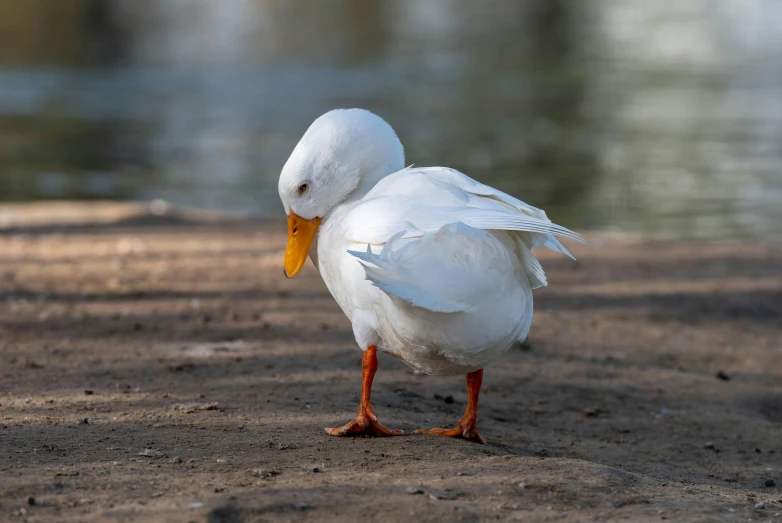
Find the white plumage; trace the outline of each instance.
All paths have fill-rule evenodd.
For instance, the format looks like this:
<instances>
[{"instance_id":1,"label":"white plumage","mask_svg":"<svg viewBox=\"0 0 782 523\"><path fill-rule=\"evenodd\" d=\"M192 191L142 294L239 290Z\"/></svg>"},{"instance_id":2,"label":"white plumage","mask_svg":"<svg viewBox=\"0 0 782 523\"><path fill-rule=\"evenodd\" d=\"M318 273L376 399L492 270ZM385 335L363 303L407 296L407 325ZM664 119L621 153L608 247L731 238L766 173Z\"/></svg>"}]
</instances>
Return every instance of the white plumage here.
<instances>
[{"instance_id":1,"label":"white plumage","mask_svg":"<svg viewBox=\"0 0 782 523\"><path fill-rule=\"evenodd\" d=\"M360 200L339 206L322 226L317 245L318 267L326 283L347 316L352 320L355 332L370 333L369 339L357 339L361 347L373 344L415 368L429 374L461 374L480 369L506 351L516 341L527 337L533 313L532 289L546 285L545 273L530 249L542 245L567 253L554 234L580 240L580 236L550 222L543 212L477 182L456 171L443 168L408 169L386 176Z\"/></svg>"},{"instance_id":2,"label":"white plumage","mask_svg":"<svg viewBox=\"0 0 782 523\"><path fill-rule=\"evenodd\" d=\"M572 257L555 236L583 242L579 235L550 221L543 211L446 167L402 168L404 157L397 137L383 120L368 112L354 109L329 112L313 123L287 163L280 178L280 195L286 210L304 219L320 220L318 232L309 252L325 283L352 324L357 343L364 350L373 345L425 373L442 375L465 374L482 368L528 335L533 313L532 289L547 285L544 271L530 250L544 246Z\"/></svg>"}]
</instances>

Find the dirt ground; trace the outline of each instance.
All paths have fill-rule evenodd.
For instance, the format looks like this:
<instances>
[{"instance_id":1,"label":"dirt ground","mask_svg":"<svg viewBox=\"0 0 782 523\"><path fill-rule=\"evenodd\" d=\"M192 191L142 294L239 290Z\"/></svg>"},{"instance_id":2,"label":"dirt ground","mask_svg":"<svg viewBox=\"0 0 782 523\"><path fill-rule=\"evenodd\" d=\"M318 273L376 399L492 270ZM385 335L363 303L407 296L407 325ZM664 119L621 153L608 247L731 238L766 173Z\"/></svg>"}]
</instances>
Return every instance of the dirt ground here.
<instances>
[{"instance_id":1,"label":"dirt ground","mask_svg":"<svg viewBox=\"0 0 782 523\"><path fill-rule=\"evenodd\" d=\"M172 216L137 215L125 208L118 214L104 213L79 221L77 211L62 225L5 217L0 239L0 521L354 521L481 521L485 520L562 521L782 521L782 250L746 243L674 243L592 234L586 247L572 246L578 262L540 251L551 285L535 294L536 311L529 342L485 369L478 424L487 446L427 435L377 439L327 437L322 430L351 420L360 393L360 358L349 325L310 264L294 281L283 278L281 264L285 238L283 226L236 221L195 223ZM416 375L395 359L382 355L372 397L382 423L403 430L453 425L462 414L466 397L464 379Z\"/></svg>"}]
</instances>

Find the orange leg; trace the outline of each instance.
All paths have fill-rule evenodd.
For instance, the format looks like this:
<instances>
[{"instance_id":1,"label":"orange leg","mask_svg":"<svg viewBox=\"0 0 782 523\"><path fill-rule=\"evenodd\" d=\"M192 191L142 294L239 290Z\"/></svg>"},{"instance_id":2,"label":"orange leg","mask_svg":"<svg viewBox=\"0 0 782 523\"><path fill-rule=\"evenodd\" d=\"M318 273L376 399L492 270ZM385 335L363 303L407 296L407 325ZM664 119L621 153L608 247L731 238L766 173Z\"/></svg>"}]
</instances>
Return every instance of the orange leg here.
<instances>
[{"instance_id":1,"label":"orange leg","mask_svg":"<svg viewBox=\"0 0 782 523\"><path fill-rule=\"evenodd\" d=\"M354 420L341 427L325 429L326 434L334 436L343 436L366 435L381 437L403 435L403 431L389 429L377 422L377 417L371 405L370 396L373 379L378 366L375 346L370 346L364 353L362 361L362 394L357 413Z\"/></svg>"},{"instance_id":2,"label":"orange leg","mask_svg":"<svg viewBox=\"0 0 782 523\"><path fill-rule=\"evenodd\" d=\"M451 429L434 428L429 430L416 430L413 434L429 434L466 439L478 443L485 444L485 440L478 434L477 427L477 410L479 394L483 375L483 368L466 375L468 391L468 403L464 415L455 428Z\"/></svg>"}]
</instances>

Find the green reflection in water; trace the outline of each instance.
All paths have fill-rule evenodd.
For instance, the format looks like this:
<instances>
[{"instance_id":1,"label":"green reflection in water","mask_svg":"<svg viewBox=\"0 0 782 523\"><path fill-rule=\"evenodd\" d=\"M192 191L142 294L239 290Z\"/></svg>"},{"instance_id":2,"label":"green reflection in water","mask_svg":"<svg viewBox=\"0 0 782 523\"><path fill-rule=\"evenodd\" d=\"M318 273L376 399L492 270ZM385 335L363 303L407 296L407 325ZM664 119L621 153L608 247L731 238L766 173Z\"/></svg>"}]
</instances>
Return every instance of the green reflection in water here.
<instances>
[{"instance_id":1,"label":"green reflection in water","mask_svg":"<svg viewBox=\"0 0 782 523\"><path fill-rule=\"evenodd\" d=\"M750 236L779 241L782 149L782 33L763 24L778 11L773 0L751 2L764 16L731 0L705 18L700 10L673 0L645 3L628 0L547 0L471 2L464 0L334 0L321 2L258 0L182 1L89 0L0 2L0 199L70 198L169 199L177 203L249 211L268 217L281 217L275 184L281 165L311 120L333 107L361 106L378 112L394 126L405 144L409 163L451 166L547 210L552 219L570 226L633 230L675 236Z\"/></svg>"}]
</instances>

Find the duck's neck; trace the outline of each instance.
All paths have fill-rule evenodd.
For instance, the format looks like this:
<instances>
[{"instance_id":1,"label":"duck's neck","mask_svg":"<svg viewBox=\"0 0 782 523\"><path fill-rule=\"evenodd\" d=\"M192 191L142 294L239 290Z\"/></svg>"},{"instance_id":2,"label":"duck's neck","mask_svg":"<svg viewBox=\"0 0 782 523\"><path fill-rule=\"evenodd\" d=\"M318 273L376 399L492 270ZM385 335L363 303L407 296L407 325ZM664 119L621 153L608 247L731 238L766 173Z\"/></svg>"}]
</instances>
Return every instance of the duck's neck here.
<instances>
[{"instance_id":1,"label":"duck's neck","mask_svg":"<svg viewBox=\"0 0 782 523\"><path fill-rule=\"evenodd\" d=\"M387 176L403 168L392 165L387 165L379 168L362 176L357 187L349 197L348 201L354 201L359 200L365 196L377 183Z\"/></svg>"},{"instance_id":2,"label":"duck's neck","mask_svg":"<svg viewBox=\"0 0 782 523\"><path fill-rule=\"evenodd\" d=\"M365 174L359 179L359 182L355 189L340 203L331 208L327 214L322 217L321 228L335 213L339 214L338 210L344 210L346 205L350 206L363 198L379 182L387 176L402 169L398 168L394 165L387 165Z\"/></svg>"}]
</instances>

